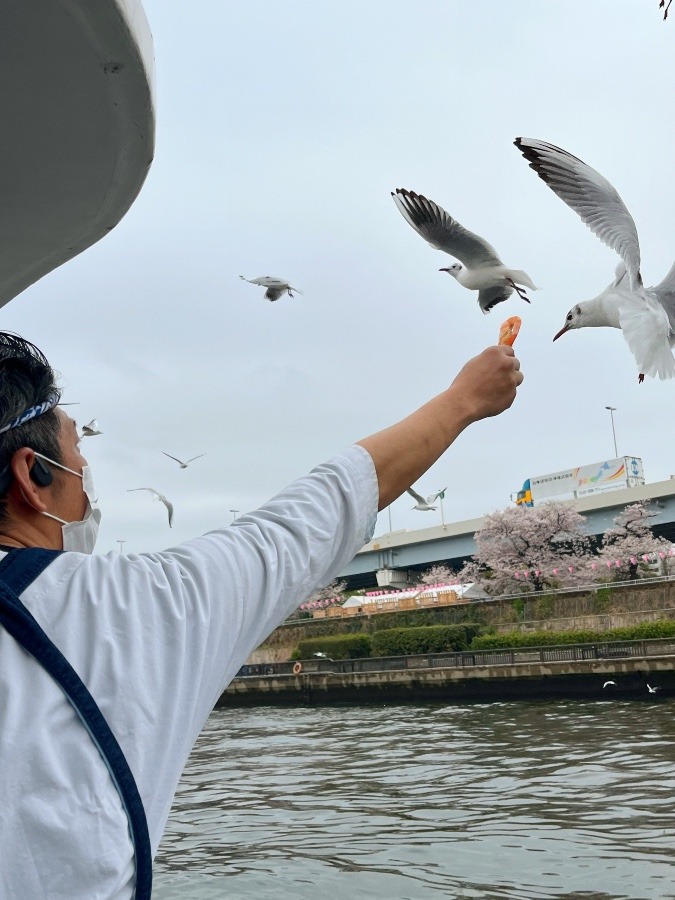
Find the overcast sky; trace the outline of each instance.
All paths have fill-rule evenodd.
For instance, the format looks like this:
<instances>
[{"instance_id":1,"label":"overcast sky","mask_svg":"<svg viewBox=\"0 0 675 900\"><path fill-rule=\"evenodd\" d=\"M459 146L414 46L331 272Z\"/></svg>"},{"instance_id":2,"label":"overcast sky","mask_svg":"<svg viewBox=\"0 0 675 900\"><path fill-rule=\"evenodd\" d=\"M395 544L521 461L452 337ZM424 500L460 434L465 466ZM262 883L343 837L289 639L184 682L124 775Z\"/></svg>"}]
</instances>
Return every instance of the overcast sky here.
<instances>
[{"instance_id":1,"label":"overcast sky","mask_svg":"<svg viewBox=\"0 0 675 900\"><path fill-rule=\"evenodd\" d=\"M501 320L519 313L524 322L516 347L526 379L510 412L470 428L416 486L424 495L447 485L445 521L476 517L505 506L525 478L614 456L608 405L614 405L618 453L640 456L649 483L675 476L672 417L675 382L637 381L636 366L619 331L587 328L551 342L573 303L596 296L611 280L618 260L532 172L511 142L519 135L549 140L582 158L612 181L637 221L646 284L660 282L675 258L675 186L673 182L675 17L663 22L656 0L554 0L511 3L438 0L341 0L238 3L208 0L186 5L145 0L156 47L157 147L147 182L127 216L105 239L38 282L3 309L3 326L37 342L58 370L78 422L97 418L104 435L84 440L104 516L97 550L154 551L231 521L234 510L251 510L335 451L403 417L446 387L465 360L496 340ZM403 220L389 194L397 186L423 193L493 244L507 265L525 269L540 288L529 307L515 296L484 317L473 295L437 269L451 260L425 243ZM269 304L262 290L239 280L239 276L282 275L305 293ZM407 494L390 510L394 530L440 524L440 513L416 513ZM154 486L175 502L174 528L169 530L164 508L144 493L125 493L138 486ZM161 454L162 450L179 457L208 454L184 471ZM379 516L377 534L389 530L387 512Z\"/></svg>"}]
</instances>

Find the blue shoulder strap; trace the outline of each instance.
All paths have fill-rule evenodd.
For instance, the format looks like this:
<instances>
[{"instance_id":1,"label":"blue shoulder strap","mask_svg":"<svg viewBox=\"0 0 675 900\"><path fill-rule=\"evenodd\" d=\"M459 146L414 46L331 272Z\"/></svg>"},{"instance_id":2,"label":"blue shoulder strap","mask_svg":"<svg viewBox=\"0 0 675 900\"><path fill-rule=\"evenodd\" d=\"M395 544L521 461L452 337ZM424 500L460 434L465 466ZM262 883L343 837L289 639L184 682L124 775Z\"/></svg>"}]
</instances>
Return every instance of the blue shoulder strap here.
<instances>
[{"instance_id":1,"label":"blue shoulder strap","mask_svg":"<svg viewBox=\"0 0 675 900\"><path fill-rule=\"evenodd\" d=\"M141 798L133 776L122 750L94 699L75 671L17 596L62 552L29 548L10 551L0 562L0 623L17 641L58 683L85 726L105 763L115 784L127 814L136 860L135 900L147 900L151 897L152 881L152 857L147 822Z\"/></svg>"}]
</instances>

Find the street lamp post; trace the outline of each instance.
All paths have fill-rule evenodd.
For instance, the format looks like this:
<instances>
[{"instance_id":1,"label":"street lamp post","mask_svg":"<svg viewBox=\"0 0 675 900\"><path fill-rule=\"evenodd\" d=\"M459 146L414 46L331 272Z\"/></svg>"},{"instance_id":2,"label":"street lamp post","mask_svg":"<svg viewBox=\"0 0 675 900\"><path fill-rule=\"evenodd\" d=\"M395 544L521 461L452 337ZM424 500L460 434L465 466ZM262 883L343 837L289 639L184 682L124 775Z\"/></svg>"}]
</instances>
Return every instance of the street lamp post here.
<instances>
[{"instance_id":1,"label":"street lamp post","mask_svg":"<svg viewBox=\"0 0 675 900\"><path fill-rule=\"evenodd\" d=\"M126 544L126 540L124 540L118 539L117 542L119 545L119 552L122 553L123 551L123 546L125 542Z\"/></svg>"},{"instance_id":2,"label":"street lamp post","mask_svg":"<svg viewBox=\"0 0 675 900\"><path fill-rule=\"evenodd\" d=\"M240 511L237 509L230 509L229 511L233 514L233 518L232 522L234 522L236 520L237 516Z\"/></svg>"},{"instance_id":3,"label":"street lamp post","mask_svg":"<svg viewBox=\"0 0 675 900\"><path fill-rule=\"evenodd\" d=\"M616 411L616 408L609 406L607 406L604 408L610 412L613 438L615 454L615 458L618 458L618 452L616 438L615 427L614 423L613 412Z\"/></svg>"},{"instance_id":4,"label":"street lamp post","mask_svg":"<svg viewBox=\"0 0 675 900\"><path fill-rule=\"evenodd\" d=\"M392 531L391 507L391 504L389 504L388 508L387 506L389 525L389 533L393 532Z\"/></svg>"}]
</instances>

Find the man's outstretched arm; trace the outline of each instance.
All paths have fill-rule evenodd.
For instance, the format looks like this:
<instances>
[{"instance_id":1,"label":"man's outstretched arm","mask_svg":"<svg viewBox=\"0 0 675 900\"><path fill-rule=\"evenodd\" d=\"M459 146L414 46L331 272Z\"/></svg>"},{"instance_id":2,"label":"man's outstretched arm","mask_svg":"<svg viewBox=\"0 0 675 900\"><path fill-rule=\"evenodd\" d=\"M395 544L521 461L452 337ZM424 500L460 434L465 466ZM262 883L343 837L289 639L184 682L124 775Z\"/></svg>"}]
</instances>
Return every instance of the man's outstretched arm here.
<instances>
[{"instance_id":1,"label":"man's outstretched arm","mask_svg":"<svg viewBox=\"0 0 675 900\"><path fill-rule=\"evenodd\" d=\"M379 511L389 505L433 465L468 425L481 419L499 414L511 406L515 398L517 388L523 380L518 361L512 348L507 346L492 346L465 364L448 389L396 424L358 442L372 457L377 475L379 488Z\"/></svg>"}]
</instances>

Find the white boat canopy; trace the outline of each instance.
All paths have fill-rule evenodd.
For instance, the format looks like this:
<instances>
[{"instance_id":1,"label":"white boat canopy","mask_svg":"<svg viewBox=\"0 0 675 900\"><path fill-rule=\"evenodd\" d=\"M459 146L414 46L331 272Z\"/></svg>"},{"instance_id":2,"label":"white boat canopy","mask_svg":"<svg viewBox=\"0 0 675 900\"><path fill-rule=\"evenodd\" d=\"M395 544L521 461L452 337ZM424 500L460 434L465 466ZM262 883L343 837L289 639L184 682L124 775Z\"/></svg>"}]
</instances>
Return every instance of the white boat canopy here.
<instances>
[{"instance_id":1,"label":"white boat canopy","mask_svg":"<svg viewBox=\"0 0 675 900\"><path fill-rule=\"evenodd\" d=\"M0 307L33 283L96 242L118 224L139 192L152 161L154 149L154 64L152 38L140 0L0 0Z\"/></svg>"}]
</instances>

